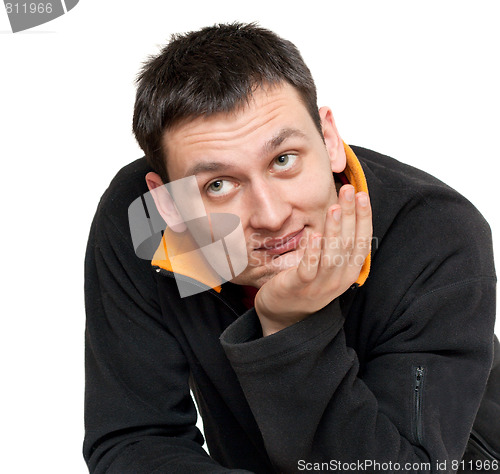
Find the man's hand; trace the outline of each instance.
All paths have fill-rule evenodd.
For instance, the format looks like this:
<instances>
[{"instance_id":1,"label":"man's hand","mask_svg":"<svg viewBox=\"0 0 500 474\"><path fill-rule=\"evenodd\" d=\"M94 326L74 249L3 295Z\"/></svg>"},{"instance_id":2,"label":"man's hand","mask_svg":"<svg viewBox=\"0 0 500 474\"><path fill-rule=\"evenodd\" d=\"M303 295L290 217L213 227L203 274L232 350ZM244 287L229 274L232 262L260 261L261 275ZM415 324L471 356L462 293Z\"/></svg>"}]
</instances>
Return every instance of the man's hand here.
<instances>
[{"instance_id":1,"label":"man's hand","mask_svg":"<svg viewBox=\"0 0 500 474\"><path fill-rule=\"evenodd\" d=\"M356 194L352 185L345 185L340 189L338 203L330 207L327 213L324 231L324 235L318 234L309 235L305 252L298 266L280 272L260 288L255 298L255 308L260 320L264 336L272 334L293 324L318 311L343 293L357 280L365 259L369 253L372 236L372 215L368 194L361 192Z\"/></svg>"}]
</instances>

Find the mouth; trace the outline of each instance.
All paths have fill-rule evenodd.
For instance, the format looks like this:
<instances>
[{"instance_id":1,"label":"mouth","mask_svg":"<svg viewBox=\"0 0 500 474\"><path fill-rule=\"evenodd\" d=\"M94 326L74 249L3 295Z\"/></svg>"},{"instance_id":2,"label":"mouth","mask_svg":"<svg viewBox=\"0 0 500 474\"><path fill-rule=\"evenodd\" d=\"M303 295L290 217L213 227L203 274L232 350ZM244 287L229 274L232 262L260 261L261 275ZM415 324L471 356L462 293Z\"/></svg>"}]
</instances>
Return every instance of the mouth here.
<instances>
[{"instance_id":1,"label":"mouth","mask_svg":"<svg viewBox=\"0 0 500 474\"><path fill-rule=\"evenodd\" d=\"M299 246L301 238L305 235L305 226L303 228L297 231L288 234L282 237L273 239L265 239L261 246L253 250L265 252L270 255L280 255L297 249Z\"/></svg>"}]
</instances>

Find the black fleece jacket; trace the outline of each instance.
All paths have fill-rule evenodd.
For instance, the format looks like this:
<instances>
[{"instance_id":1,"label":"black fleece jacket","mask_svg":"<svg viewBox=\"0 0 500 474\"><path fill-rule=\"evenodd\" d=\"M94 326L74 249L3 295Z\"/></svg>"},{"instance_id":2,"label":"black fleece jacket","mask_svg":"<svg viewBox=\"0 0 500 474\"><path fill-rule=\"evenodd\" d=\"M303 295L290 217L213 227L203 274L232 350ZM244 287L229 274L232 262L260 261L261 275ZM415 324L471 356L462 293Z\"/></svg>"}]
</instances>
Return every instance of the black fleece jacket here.
<instances>
[{"instance_id":1,"label":"black fleece jacket","mask_svg":"<svg viewBox=\"0 0 500 474\"><path fill-rule=\"evenodd\" d=\"M86 434L83 452L91 472L112 474L253 472L258 473L293 473L328 465L339 471L390 472L399 466L403 472L452 472L452 462L461 460L485 388L492 361L495 308L495 276L489 227L477 210L454 190L424 172L367 149L352 147L362 166L372 202L374 234L370 275L363 286L351 289L311 317L263 339L256 313L243 305L241 287L226 282L220 292L211 290L181 299L173 275L136 256L131 240L127 212L130 203L148 190L143 177L150 170L143 159L133 162L118 173L101 199L91 229L86 258ZM201 446L204 439L195 425L196 413L190 394L190 386L202 416L209 457ZM436 462L448 461L446 470L437 471Z\"/></svg>"}]
</instances>

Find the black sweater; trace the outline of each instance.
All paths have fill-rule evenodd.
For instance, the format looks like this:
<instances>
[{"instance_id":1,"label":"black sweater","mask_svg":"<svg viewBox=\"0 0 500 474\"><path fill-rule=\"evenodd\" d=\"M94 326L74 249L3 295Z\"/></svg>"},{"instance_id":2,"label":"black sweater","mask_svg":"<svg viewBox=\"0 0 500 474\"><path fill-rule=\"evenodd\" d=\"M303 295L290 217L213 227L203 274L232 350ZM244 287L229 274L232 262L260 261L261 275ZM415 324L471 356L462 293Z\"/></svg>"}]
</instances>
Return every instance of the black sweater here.
<instances>
[{"instance_id":1,"label":"black sweater","mask_svg":"<svg viewBox=\"0 0 500 474\"><path fill-rule=\"evenodd\" d=\"M220 293L212 290L181 299L171 273L152 268L149 261L136 257L131 241L127 212L130 203L148 190L143 177L150 170L142 158L119 171L101 199L91 229L86 258L86 434L83 453L92 473L139 474L143 473L298 472L320 467L340 471L389 472L399 467L405 472L427 471L425 463L430 463L430 472L453 472L452 462L461 460L484 390L492 361L493 333L495 310L495 276L489 227L477 210L461 195L428 174L367 149L352 147L364 170L372 203L374 232L371 270L365 285L349 290L313 316L263 339L255 310L243 307L241 287L225 282ZM191 387L202 417L210 458L202 448L203 437L195 425L196 411L189 392ZM436 462L447 461L446 470L437 471Z\"/></svg>"}]
</instances>

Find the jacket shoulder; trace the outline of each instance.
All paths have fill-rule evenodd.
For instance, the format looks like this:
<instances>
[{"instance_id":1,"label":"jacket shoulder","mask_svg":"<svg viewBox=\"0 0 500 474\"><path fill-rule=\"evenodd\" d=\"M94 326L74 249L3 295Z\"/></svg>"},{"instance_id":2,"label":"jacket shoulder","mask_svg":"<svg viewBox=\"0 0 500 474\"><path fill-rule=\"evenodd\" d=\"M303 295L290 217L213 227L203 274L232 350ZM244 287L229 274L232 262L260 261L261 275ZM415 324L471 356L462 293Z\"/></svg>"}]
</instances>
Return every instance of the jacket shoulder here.
<instances>
[{"instance_id":1,"label":"jacket shoulder","mask_svg":"<svg viewBox=\"0 0 500 474\"><path fill-rule=\"evenodd\" d=\"M133 201L148 191L147 185L145 179L145 175L152 170L144 156L126 165L118 171L103 194L99 202L96 213L96 218L103 216L112 220L114 224L120 227L124 224L128 225L128 208Z\"/></svg>"},{"instance_id":2,"label":"jacket shoulder","mask_svg":"<svg viewBox=\"0 0 500 474\"><path fill-rule=\"evenodd\" d=\"M376 177L380 183L387 187L399 189L405 189L408 193L425 191L427 189L434 191L439 190L455 194L460 196L455 190L434 176L420 169L402 162L392 157L363 147L355 146L351 146L362 165L365 170L368 169L372 178Z\"/></svg>"},{"instance_id":3,"label":"jacket shoulder","mask_svg":"<svg viewBox=\"0 0 500 474\"><path fill-rule=\"evenodd\" d=\"M367 180L373 211L375 250L374 268L381 259L386 269L388 262L405 269L405 274L409 276L412 270L417 274L432 273L437 276L438 270L445 261L448 272L446 278L437 278L436 283L452 280L468 279L473 276L494 276L491 234L490 227L484 218L471 202L455 190L430 174L385 155L360 147L352 147L363 167Z\"/></svg>"},{"instance_id":4,"label":"jacket shoulder","mask_svg":"<svg viewBox=\"0 0 500 474\"><path fill-rule=\"evenodd\" d=\"M444 182L426 172L388 156L362 147L352 146L365 172L371 197L382 213L390 216L392 220L403 211L407 214L412 210L416 211L410 214L421 214L419 218L434 216L431 220L421 222L419 227L423 229L430 228L433 224L441 226L441 232L458 227L468 228L467 233L472 226L476 230L480 228L489 231L489 226L481 214L469 200Z\"/></svg>"}]
</instances>

